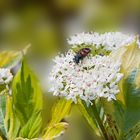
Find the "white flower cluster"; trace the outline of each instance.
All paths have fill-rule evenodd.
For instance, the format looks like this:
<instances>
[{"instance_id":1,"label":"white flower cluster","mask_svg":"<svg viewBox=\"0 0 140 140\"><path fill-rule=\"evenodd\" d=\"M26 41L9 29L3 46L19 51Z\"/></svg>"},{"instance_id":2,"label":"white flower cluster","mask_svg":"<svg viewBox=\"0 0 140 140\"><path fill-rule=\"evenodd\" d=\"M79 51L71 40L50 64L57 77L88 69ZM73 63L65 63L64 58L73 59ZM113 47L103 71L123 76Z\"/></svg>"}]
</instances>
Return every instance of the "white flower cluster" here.
<instances>
[{"instance_id":1,"label":"white flower cluster","mask_svg":"<svg viewBox=\"0 0 140 140\"><path fill-rule=\"evenodd\" d=\"M119 73L120 68L120 64L121 63L110 60L109 56L101 56L97 55L94 57L91 55L85 57L79 64L75 64L73 61L74 56L76 55L74 51L70 50L66 55L61 54L63 55L58 56L54 59L55 65L50 75L50 81L51 79L52 88L49 90L52 92L57 96L63 96L67 99L72 99L75 103L77 102L77 98L81 98L83 100L87 103L91 103L92 105L92 100L95 100L96 98L103 97L108 99L109 100L116 99L115 95L119 92L118 83L121 79L123 75L123 74Z\"/></svg>"},{"instance_id":2,"label":"white flower cluster","mask_svg":"<svg viewBox=\"0 0 140 140\"><path fill-rule=\"evenodd\" d=\"M12 72L11 74L10 69L6 68L0 68L0 84L8 84L11 80L12 82L13 77Z\"/></svg>"},{"instance_id":3,"label":"white flower cluster","mask_svg":"<svg viewBox=\"0 0 140 140\"><path fill-rule=\"evenodd\" d=\"M84 33L80 33L70 37L68 40L68 44L72 45L73 47L77 47L74 45L79 45L83 44L88 45L93 45L97 47L95 48L99 48L100 46L104 46L104 49L112 51L113 50L115 50L119 48L119 47L126 46L133 42L135 39L135 35L130 35L124 34L120 32L108 32L103 34L95 33L97 32L86 33L82 32Z\"/></svg>"}]
</instances>

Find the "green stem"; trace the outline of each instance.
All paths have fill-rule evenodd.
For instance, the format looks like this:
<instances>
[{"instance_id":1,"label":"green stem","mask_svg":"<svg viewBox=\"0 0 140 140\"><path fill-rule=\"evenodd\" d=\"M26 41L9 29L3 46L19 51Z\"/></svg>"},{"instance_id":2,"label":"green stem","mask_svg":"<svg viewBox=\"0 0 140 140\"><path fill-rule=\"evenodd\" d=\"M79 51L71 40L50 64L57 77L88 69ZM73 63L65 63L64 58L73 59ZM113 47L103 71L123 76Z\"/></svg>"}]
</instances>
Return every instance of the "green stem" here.
<instances>
[{"instance_id":1,"label":"green stem","mask_svg":"<svg viewBox=\"0 0 140 140\"><path fill-rule=\"evenodd\" d=\"M109 140L106 130L103 125L97 110L96 105L94 100L93 103L93 109L95 118L100 129L105 140Z\"/></svg>"}]
</instances>

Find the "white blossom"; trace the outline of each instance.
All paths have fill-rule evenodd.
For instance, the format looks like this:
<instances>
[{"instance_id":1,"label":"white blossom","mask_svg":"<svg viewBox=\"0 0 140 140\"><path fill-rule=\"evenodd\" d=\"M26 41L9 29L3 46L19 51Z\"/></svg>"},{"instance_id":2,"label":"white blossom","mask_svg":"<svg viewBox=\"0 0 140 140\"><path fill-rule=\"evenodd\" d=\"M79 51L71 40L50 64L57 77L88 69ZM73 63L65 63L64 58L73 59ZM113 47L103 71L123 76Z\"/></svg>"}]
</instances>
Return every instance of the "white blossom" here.
<instances>
[{"instance_id":1,"label":"white blossom","mask_svg":"<svg viewBox=\"0 0 140 140\"><path fill-rule=\"evenodd\" d=\"M124 34L120 32L109 32L101 34L95 32L87 33L83 33L85 32L81 33L80 33L70 37L67 41L68 41L68 44L73 45L71 46L76 47L76 45L80 45L83 44L88 45L92 45L96 47L97 48L101 47L102 46L103 46L105 50L110 50L110 51L118 49L119 47L126 46L133 42L135 39L135 35L132 35Z\"/></svg>"},{"instance_id":2,"label":"white blossom","mask_svg":"<svg viewBox=\"0 0 140 140\"><path fill-rule=\"evenodd\" d=\"M73 60L73 59L76 54L74 51L70 50L64 55L63 54L59 56L57 56L54 60L55 64L51 72L50 77L50 81L52 85L51 89L50 90L54 95L59 96L63 96L67 99L72 99L75 103L77 102L77 98L81 98L83 100L88 104L91 103L92 105L92 100L94 100L100 97L108 98L106 99L109 101L113 99L116 99L115 94L119 93L119 89L118 84L121 79L123 75L123 74L119 72L120 70L120 64L121 63L112 61L109 56L102 56L98 55L94 56L90 55L86 56L79 64L76 64Z\"/></svg>"},{"instance_id":3,"label":"white blossom","mask_svg":"<svg viewBox=\"0 0 140 140\"><path fill-rule=\"evenodd\" d=\"M0 68L0 84L7 84L12 81L13 77L12 72L11 74L10 69L6 68Z\"/></svg>"}]
</instances>

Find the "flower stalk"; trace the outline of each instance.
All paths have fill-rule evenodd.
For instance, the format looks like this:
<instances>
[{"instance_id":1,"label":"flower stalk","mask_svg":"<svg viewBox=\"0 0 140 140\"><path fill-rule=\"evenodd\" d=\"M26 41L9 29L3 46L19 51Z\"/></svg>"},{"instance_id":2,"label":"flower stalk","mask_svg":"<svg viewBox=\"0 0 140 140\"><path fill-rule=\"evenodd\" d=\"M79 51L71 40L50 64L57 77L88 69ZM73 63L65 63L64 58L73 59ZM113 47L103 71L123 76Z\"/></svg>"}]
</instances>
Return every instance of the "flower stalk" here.
<instances>
[{"instance_id":1,"label":"flower stalk","mask_svg":"<svg viewBox=\"0 0 140 140\"><path fill-rule=\"evenodd\" d=\"M94 116L96 120L96 122L99 128L101 133L102 133L102 137L103 136L105 140L109 140L109 139L106 129L105 129L103 124L101 120L96 106L95 101L91 102L94 104L92 105L93 107Z\"/></svg>"}]
</instances>

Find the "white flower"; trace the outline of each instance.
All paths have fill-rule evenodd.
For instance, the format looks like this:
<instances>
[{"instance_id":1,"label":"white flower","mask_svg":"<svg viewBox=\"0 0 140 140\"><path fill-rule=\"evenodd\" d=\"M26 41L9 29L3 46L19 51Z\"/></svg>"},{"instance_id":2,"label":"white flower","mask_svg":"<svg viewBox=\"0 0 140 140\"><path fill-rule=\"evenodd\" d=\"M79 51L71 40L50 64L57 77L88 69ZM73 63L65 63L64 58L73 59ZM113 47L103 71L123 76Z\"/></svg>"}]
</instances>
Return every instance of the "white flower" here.
<instances>
[{"instance_id":1,"label":"white flower","mask_svg":"<svg viewBox=\"0 0 140 140\"><path fill-rule=\"evenodd\" d=\"M76 45L80 45L83 44L88 45L92 45L96 47L97 48L101 47L102 46L103 46L105 50L110 50L110 51L118 49L119 47L126 46L133 42L135 39L135 35L130 35L124 34L120 32L108 32L103 34L95 33L97 32L86 33L82 32L84 33L80 33L70 37L68 40L68 44L73 45L71 46L76 47Z\"/></svg>"},{"instance_id":2,"label":"white flower","mask_svg":"<svg viewBox=\"0 0 140 140\"><path fill-rule=\"evenodd\" d=\"M90 55L86 56L79 64L76 64L73 60L74 56L76 55L74 51L70 50L66 55L62 55L58 56L54 59L55 65L50 75L50 80L52 84L52 88L49 90L52 92L57 96L63 96L67 99L72 99L75 103L77 102L77 98L81 98L83 100L88 104L91 103L92 105L92 100L95 100L96 98L103 97L108 99L106 100L110 100L115 99L115 96L119 91L118 83L121 79L123 75L122 73L119 73L120 68L120 64L119 62L115 62L110 59L109 56L102 56L98 55L94 56Z\"/></svg>"},{"instance_id":3,"label":"white flower","mask_svg":"<svg viewBox=\"0 0 140 140\"><path fill-rule=\"evenodd\" d=\"M6 68L0 68L0 84L7 84L12 81L13 77L12 72L11 74L10 69Z\"/></svg>"}]
</instances>

